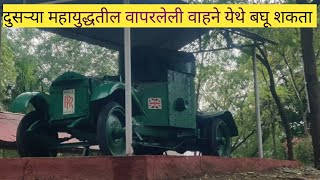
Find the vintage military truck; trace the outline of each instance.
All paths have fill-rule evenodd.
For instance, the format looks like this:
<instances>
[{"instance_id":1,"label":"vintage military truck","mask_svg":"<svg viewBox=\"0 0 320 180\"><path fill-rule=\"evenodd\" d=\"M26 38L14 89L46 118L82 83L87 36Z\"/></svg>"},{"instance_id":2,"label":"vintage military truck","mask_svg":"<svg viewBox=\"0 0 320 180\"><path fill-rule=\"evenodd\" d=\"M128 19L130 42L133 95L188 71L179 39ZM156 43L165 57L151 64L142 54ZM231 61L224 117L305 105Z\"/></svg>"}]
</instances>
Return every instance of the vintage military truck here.
<instances>
[{"instance_id":1,"label":"vintage military truck","mask_svg":"<svg viewBox=\"0 0 320 180\"><path fill-rule=\"evenodd\" d=\"M229 156L231 148L231 137L239 135L232 114L228 111L209 113L197 112L196 108L195 87L195 57L190 53L157 48L137 47L132 49L132 78L133 130L133 149L135 155L143 155L147 154L160 155L169 150L181 153L188 151L201 151L202 155ZM67 72L61 75L53 81L48 93L42 92L26 92L19 95L13 102L11 108L12 112L22 112L30 103L35 109L24 116L17 129L17 145L20 156L56 156L58 148L99 145L102 154L116 156L125 155L125 108L124 62L123 53L119 52L119 76L106 76L102 78L89 77L73 72ZM58 138L58 132L65 132L71 134L70 138ZM71 138L75 138L81 141L76 143L63 143Z\"/></svg>"}]
</instances>

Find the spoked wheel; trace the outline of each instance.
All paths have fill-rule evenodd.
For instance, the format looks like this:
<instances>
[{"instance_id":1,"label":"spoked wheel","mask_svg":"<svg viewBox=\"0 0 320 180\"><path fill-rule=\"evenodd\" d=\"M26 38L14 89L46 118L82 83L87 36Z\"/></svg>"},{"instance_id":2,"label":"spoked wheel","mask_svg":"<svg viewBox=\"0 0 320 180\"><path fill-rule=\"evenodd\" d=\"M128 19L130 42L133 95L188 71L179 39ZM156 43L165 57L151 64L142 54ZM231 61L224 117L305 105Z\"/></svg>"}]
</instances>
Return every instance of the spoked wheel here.
<instances>
[{"instance_id":1,"label":"spoked wheel","mask_svg":"<svg viewBox=\"0 0 320 180\"><path fill-rule=\"evenodd\" d=\"M228 157L230 156L231 148L231 139L229 129L227 125L223 120L219 119L212 122L208 133L209 137L208 138L208 147L205 152L201 153L204 155L210 155L224 157Z\"/></svg>"},{"instance_id":2,"label":"spoked wheel","mask_svg":"<svg viewBox=\"0 0 320 180\"><path fill-rule=\"evenodd\" d=\"M124 156L126 152L125 129L125 114L124 109L122 106L115 102L110 102L102 108L99 114L97 124L97 139L100 149L100 150L103 155L122 156Z\"/></svg>"},{"instance_id":3,"label":"spoked wheel","mask_svg":"<svg viewBox=\"0 0 320 180\"><path fill-rule=\"evenodd\" d=\"M36 121L43 120L43 116L40 112L36 111L32 111L23 117L18 126L16 137L17 147L18 152L21 157L53 157L57 156L57 151L54 149L49 149L50 143L54 144L54 143L58 142L50 142L49 138L52 140L58 140L58 133L53 129L48 126L38 127L40 128L33 131L28 131L28 130Z\"/></svg>"}]
</instances>

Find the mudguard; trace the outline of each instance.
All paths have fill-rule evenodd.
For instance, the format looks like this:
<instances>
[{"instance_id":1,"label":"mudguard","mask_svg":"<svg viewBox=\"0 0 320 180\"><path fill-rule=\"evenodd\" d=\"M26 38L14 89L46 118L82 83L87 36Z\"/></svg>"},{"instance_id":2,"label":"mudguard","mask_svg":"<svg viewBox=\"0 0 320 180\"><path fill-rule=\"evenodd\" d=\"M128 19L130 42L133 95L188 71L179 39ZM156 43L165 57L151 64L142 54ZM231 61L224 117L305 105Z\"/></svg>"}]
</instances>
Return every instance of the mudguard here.
<instances>
[{"instance_id":1,"label":"mudguard","mask_svg":"<svg viewBox=\"0 0 320 180\"><path fill-rule=\"evenodd\" d=\"M219 118L223 120L228 126L230 130L231 136L231 137L236 136L238 136L238 130L233 117L230 111L218 111L220 112L207 113L201 112L197 112L197 120L198 126L205 126L209 125L210 122L215 120Z\"/></svg>"},{"instance_id":2,"label":"mudguard","mask_svg":"<svg viewBox=\"0 0 320 180\"><path fill-rule=\"evenodd\" d=\"M113 96L116 92L119 93L119 92L123 93L123 98L125 95L125 84L116 82L107 82L109 83L101 84L101 85L94 88L92 92L92 94L90 100L92 102L103 99L109 97ZM135 108L136 112L139 112L139 114L144 114L144 111L137 97L134 92L133 90L132 92L132 98L133 108Z\"/></svg>"},{"instance_id":3,"label":"mudguard","mask_svg":"<svg viewBox=\"0 0 320 180\"><path fill-rule=\"evenodd\" d=\"M35 109L40 111L47 112L48 112L49 104L48 95L42 92L26 92L17 96L13 101L10 107L10 111L16 113L24 113L30 102L31 105L32 104Z\"/></svg>"}]
</instances>

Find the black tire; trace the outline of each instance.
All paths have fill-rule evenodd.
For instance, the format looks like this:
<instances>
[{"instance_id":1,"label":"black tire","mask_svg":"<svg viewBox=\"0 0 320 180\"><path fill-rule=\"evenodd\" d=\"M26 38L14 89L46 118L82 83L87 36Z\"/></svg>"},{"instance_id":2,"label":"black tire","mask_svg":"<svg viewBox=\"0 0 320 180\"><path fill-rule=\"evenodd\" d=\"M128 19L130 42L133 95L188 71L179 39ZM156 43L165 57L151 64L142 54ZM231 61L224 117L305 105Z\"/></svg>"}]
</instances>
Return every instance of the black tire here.
<instances>
[{"instance_id":1,"label":"black tire","mask_svg":"<svg viewBox=\"0 0 320 180\"><path fill-rule=\"evenodd\" d=\"M31 132L27 133L27 129L35 122L39 120L43 120L43 116L40 112L36 111L32 111L24 116L20 122L17 129L16 139L18 154L19 152L20 157L56 157L58 152L54 149L49 149L49 142L45 142L40 139L38 135L42 136L49 136L49 137L58 139L58 133L53 129L49 129L49 127L37 130L36 132Z\"/></svg>"},{"instance_id":2,"label":"black tire","mask_svg":"<svg viewBox=\"0 0 320 180\"><path fill-rule=\"evenodd\" d=\"M229 129L227 125L223 120L219 119L218 119L211 122L209 127L208 128L208 140L207 147L202 153L203 155L207 155L225 157L230 157L231 147L231 138ZM223 136L221 139L221 135Z\"/></svg>"},{"instance_id":3,"label":"black tire","mask_svg":"<svg viewBox=\"0 0 320 180\"><path fill-rule=\"evenodd\" d=\"M124 129L125 127L125 112L123 107L119 104L115 102L112 101L107 104L103 106L99 113L97 123L97 141L102 155L123 156L126 154L126 149L125 132L124 130L122 135L120 132L121 136L115 135L114 137L113 133L117 130L115 129Z\"/></svg>"}]
</instances>

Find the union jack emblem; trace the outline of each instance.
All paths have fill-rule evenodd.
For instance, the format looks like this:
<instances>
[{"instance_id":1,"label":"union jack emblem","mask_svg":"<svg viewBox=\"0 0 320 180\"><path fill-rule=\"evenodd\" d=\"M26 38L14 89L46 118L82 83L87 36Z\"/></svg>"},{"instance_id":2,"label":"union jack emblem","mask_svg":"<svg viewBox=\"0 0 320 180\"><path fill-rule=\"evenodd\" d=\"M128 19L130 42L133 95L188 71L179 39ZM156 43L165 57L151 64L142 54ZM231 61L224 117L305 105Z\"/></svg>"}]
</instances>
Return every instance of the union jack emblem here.
<instances>
[{"instance_id":1,"label":"union jack emblem","mask_svg":"<svg viewBox=\"0 0 320 180\"><path fill-rule=\"evenodd\" d=\"M148 108L151 109L162 109L162 107L161 98L148 98Z\"/></svg>"}]
</instances>

